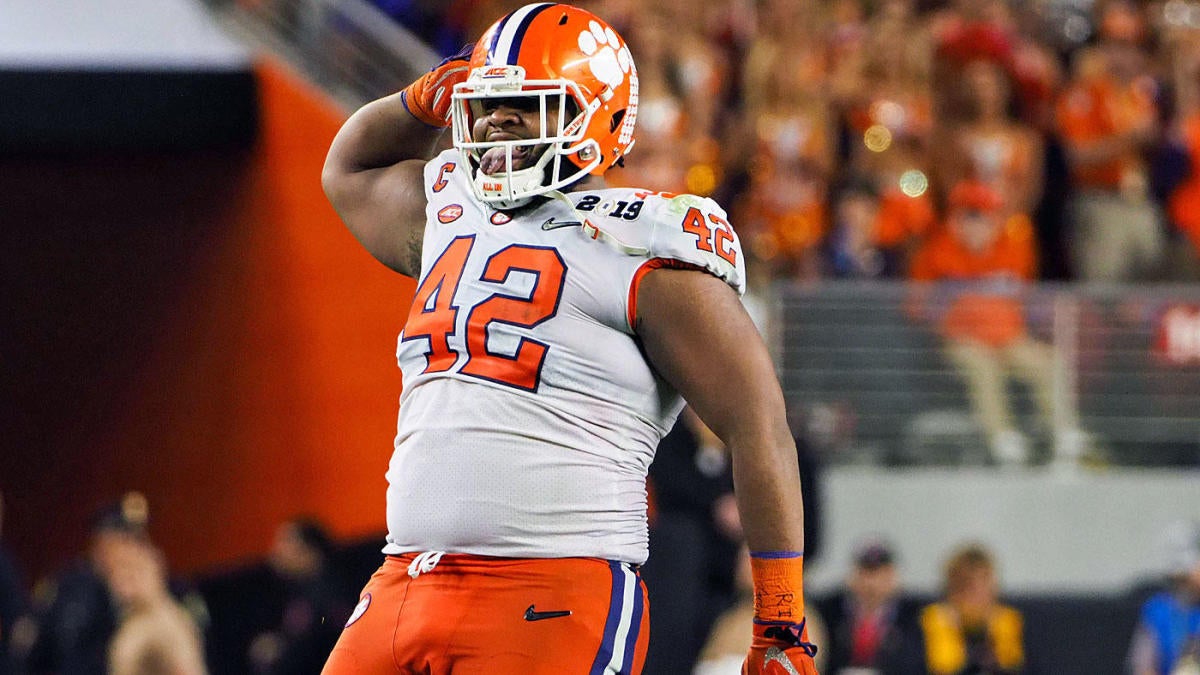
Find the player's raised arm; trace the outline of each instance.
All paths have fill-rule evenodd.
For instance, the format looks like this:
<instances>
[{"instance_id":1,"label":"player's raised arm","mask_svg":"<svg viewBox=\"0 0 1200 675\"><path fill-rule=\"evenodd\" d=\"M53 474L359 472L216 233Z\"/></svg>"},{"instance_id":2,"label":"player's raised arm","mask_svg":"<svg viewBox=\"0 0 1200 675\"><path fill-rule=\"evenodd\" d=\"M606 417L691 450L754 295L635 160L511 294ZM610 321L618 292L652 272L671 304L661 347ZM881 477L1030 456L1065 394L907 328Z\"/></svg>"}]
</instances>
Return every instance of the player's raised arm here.
<instances>
[{"instance_id":1,"label":"player's raised arm","mask_svg":"<svg viewBox=\"0 0 1200 675\"><path fill-rule=\"evenodd\" d=\"M784 401L767 349L733 289L725 281L702 271L662 268L649 273L639 285L636 328L651 363L680 392L703 421L724 441L731 451L736 495L751 556L755 588L754 645L743 671L747 673L816 673L811 657L814 652L804 636L802 583L803 511L796 448L786 420ZM782 670L772 671L766 666L777 659Z\"/></svg>"},{"instance_id":2,"label":"player's raised arm","mask_svg":"<svg viewBox=\"0 0 1200 675\"><path fill-rule=\"evenodd\" d=\"M424 163L433 157L438 139L448 123L452 87L465 79L470 46L442 63L400 92L369 103L354 113L336 135L326 159L322 174L322 183L327 196L349 229L374 257L398 272L414 277L419 273L426 200L423 187Z\"/></svg>"}]
</instances>

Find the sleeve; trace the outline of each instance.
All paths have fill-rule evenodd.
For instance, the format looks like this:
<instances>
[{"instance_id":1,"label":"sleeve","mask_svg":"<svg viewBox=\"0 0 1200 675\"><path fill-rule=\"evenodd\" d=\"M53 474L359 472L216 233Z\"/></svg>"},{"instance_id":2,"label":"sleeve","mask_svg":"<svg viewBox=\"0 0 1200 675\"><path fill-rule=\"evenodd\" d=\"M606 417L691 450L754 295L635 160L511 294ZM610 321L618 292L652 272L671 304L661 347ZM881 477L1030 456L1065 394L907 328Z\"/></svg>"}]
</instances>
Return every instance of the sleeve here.
<instances>
[{"instance_id":1,"label":"sleeve","mask_svg":"<svg viewBox=\"0 0 1200 675\"><path fill-rule=\"evenodd\" d=\"M631 329L635 325L637 289L640 282L649 271L663 267L703 270L723 280L740 295L745 294L745 261L739 238L728 221L726 212L713 200L692 195L662 196L654 195L646 199L649 228L645 259L633 275L628 290L627 318Z\"/></svg>"},{"instance_id":2,"label":"sleeve","mask_svg":"<svg viewBox=\"0 0 1200 675\"><path fill-rule=\"evenodd\" d=\"M726 212L713 200L689 195L679 195L669 199L657 198L653 202L654 217L649 250L649 257L676 261L702 269L725 281L741 295L745 292L745 261L739 238L728 220Z\"/></svg>"}]
</instances>

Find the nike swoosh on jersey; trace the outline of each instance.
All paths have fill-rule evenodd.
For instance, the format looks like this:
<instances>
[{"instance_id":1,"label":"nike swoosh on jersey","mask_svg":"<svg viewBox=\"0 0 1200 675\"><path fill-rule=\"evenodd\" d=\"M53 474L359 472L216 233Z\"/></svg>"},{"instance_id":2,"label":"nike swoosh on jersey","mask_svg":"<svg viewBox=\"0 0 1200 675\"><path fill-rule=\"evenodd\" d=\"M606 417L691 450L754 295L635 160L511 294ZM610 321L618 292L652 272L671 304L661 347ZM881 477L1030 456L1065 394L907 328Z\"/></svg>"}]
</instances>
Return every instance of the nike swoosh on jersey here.
<instances>
[{"instance_id":1,"label":"nike swoosh on jersey","mask_svg":"<svg viewBox=\"0 0 1200 675\"><path fill-rule=\"evenodd\" d=\"M549 611L541 612L535 611L535 606L531 605L525 610L524 617L525 621L535 621L569 616L573 613L569 610Z\"/></svg>"},{"instance_id":2,"label":"nike swoosh on jersey","mask_svg":"<svg viewBox=\"0 0 1200 675\"><path fill-rule=\"evenodd\" d=\"M579 221L557 221L552 217L546 220L542 225L542 229L545 231L567 227L581 227L582 223Z\"/></svg>"}]
</instances>

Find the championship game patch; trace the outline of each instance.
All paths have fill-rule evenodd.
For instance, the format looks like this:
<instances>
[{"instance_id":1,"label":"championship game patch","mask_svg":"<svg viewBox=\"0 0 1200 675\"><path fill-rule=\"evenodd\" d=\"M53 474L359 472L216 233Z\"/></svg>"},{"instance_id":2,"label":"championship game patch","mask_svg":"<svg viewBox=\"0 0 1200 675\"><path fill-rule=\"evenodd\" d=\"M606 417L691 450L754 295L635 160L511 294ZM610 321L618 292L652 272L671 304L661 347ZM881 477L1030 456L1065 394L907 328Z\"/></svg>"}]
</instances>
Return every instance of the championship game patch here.
<instances>
[{"instance_id":1,"label":"championship game patch","mask_svg":"<svg viewBox=\"0 0 1200 675\"><path fill-rule=\"evenodd\" d=\"M490 222L494 225L503 225L508 223L512 220L511 216L501 211L496 211L490 218Z\"/></svg>"},{"instance_id":2,"label":"championship game patch","mask_svg":"<svg viewBox=\"0 0 1200 675\"><path fill-rule=\"evenodd\" d=\"M442 208L438 213L438 219L441 223L446 224L450 223L460 218L463 213L463 206L456 204L452 204Z\"/></svg>"},{"instance_id":3,"label":"championship game patch","mask_svg":"<svg viewBox=\"0 0 1200 675\"><path fill-rule=\"evenodd\" d=\"M353 611L344 627L348 627L354 623L365 614L371 602L371 593L366 593L362 598Z\"/></svg>"}]
</instances>

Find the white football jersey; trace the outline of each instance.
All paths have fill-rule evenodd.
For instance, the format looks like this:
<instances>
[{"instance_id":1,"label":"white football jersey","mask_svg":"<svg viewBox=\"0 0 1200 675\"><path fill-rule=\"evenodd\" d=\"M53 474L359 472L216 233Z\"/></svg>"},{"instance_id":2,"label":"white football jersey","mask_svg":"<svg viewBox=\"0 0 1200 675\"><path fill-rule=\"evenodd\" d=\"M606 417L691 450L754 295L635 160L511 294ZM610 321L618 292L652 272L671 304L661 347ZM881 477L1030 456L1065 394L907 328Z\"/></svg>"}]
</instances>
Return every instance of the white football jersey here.
<instances>
[{"instance_id":1,"label":"white football jersey","mask_svg":"<svg viewBox=\"0 0 1200 675\"><path fill-rule=\"evenodd\" d=\"M447 150L425 168L428 205L418 292L397 348L404 381L395 447L387 475L388 553L431 550L509 557L595 557L641 564L647 558L646 474L656 448L683 406L679 396L646 362L634 332L637 283L648 270L668 264L702 268L744 291L744 259L738 240L717 203L691 195L673 196L622 188L573 192L526 207L512 217L475 200L458 152Z\"/></svg>"}]
</instances>

